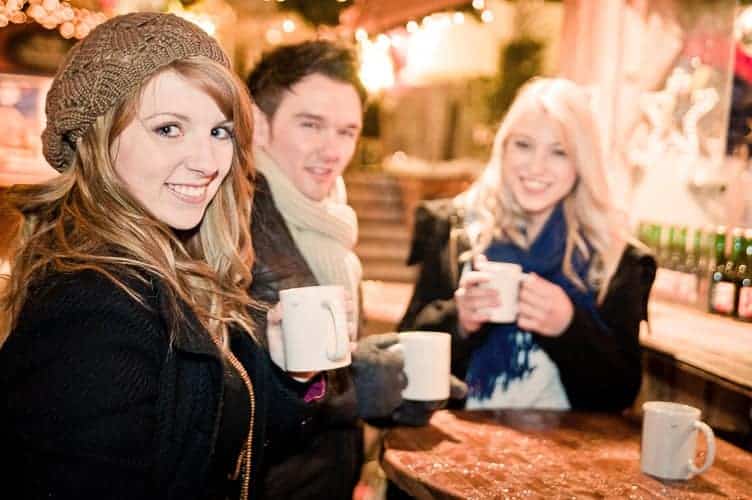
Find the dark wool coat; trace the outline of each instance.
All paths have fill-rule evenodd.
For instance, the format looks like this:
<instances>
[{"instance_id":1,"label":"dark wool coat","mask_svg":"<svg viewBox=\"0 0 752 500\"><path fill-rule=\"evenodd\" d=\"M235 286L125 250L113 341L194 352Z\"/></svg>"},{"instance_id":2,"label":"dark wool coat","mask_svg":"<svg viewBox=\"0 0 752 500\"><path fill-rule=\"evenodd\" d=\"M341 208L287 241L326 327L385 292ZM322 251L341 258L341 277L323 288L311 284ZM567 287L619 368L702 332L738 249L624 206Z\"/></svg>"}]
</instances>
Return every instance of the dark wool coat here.
<instances>
[{"instance_id":1,"label":"dark wool coat","mask_svg":"<svg viewBox=\"0 0 752 500\"><path fill-rule=\"evenodd\" d=\"M226 390L228 364L188 308L184 307L184 319L177 321L166 306L164 285L152 279L151 285L128 283L145 298L145 308L100 273L85 271L67 275L55 274L31 290L15 329L0 351L0 448L6 458L1 475L4 490L29 499L169 499L182 500L216 498L226 486L226 471L216 471L214 461L219 429L239 421L242 434L247 427L249 409L247 394ZM233 350L246 367L254 386L256 407L253 441L252 497L259 495L258 475L266 456L297 448L314 429L315 409L301 400L307 386L287 377L274 366L264 350L244 334L236 334L232 342ZM174 338L170 346L168 328L174 323ZM235 408L235 414L223 415L225 408Z\"/></svg>"},{"instance_id":2,"label":"dark wool coat","mask_svg":"<svg viewBox=\"0 0 752 500\"><path fill-rule=\"evenodd\" d=\"M656 262L651 255L633 246L627 246L622 255L616 271L609 283L605 297L598 310L602 323L597 322L587 311L575 306L574 317L568 327L560 337L536 336L536 341L557 366L572 409L615 411L626 408L633 403L641 384L641 350L638 337L640 321L647 318L647 301L656 271ZM409 264L421 263L421 269L416 286L405 315L399 325L399 330L433 330L450 332L452 336L452 373L464 380L472 351L483 343L487 331L486 327L466 338L458 333L457 309L453 296L456 289L460 265L457 258L468 246L461 238L449 237L453 227L460 222L461 216L450 200L433 200L419 205L416 210L415 224Z\"/></svg>"},{"instance_id":3,"label":"dark wool coat","mask_svg":"<svg viewBox=\"0 0 752 500\"><path fill-rule=\"evenodd\" d=\"M298 453L285 456L283 460L270 465L265 481L265 492L273 499L312 499L350 500L363 463L363 444L362 427L358 418L356 393L349 366L326 372L327 394L321 405L319 425L320 430ZM262 174L257 174L252 223L252 236L256 254L251 291L253 297L274 305L279 299L279 291L288 288L319 285L317 281L296 244L281 214L275 204L267 182ZM259 332L265 332L265 317L259 317L256 322L260 325Z\"/></svg>"}]
</instances>

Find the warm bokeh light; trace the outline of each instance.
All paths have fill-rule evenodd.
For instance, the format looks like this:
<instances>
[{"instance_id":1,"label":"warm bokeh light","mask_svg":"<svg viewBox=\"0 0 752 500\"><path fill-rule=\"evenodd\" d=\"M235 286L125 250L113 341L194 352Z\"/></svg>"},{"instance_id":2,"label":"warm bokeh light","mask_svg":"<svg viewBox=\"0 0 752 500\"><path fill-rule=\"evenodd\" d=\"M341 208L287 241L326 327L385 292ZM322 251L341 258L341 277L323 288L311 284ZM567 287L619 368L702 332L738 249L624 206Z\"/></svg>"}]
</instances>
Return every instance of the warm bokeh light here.
<instances>
[{"instance_id":1,"label":"warm bokeh light","mask_svg":"<svg viewBox=\"0 0 752 500\"><path fill-rule=\"evenodd\" d=\"M360 41L359 47L361 60L360 77L361 81L368 91L374 93L393 86L395 83L395 77L394 66L391 58L389 52L390 45L388 37L384 36L387 42L375 43L367 39ZM383 40L379 37L379 41Z\"/></svg>"}]
</instances>

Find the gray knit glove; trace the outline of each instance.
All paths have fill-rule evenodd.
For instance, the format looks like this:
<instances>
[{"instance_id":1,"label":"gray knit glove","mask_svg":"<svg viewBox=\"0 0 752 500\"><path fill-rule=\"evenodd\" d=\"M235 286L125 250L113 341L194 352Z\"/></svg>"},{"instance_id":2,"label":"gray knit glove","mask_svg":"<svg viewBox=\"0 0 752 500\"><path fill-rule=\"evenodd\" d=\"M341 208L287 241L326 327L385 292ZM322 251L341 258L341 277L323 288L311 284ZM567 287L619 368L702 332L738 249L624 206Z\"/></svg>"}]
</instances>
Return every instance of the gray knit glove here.
<instances>
[{"instance_id":1,"label":"gray knit glove","mask_svg":"<svg viewBox=\"0 0 752 500\"><path fill-rule=\"evenodd\" d=\"M448 400L434 401L420 401L404 400L402 404L396 409L392 415L393 421L400 425L413 426L417 427L426 425L434 412L446 406ZM468 387L464 382L452 375L450 377L450 399L455 399L459 400L465 398L468 391Z\"/></svg>"},{"instance_id":2,"label":"gray knit glove","mask_svg":"<svg viewBox=\"0 0 752 500\"><path fill-rule=\"evenodd\" d=\"M401 351L387 349L399 342L399 336L395 333L370 335L358 341L356 349L352 354L352 372L357 396L358 410L359 416L364 419L376 419L389 417L402 402L401 392L407 385L406 377L403 371L404 365L404 356Z\"/></svg>"}]
</instances>

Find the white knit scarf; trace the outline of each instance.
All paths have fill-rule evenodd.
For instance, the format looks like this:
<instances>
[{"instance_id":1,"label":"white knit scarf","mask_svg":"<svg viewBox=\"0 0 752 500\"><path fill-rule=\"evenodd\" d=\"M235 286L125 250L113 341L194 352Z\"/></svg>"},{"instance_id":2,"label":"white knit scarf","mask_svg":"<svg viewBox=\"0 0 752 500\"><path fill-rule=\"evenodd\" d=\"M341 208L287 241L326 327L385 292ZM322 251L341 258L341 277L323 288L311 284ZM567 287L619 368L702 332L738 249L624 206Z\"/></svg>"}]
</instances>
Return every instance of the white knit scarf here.
<instances>
[{"instance_id":1,"label":"white knit scarf","mask_svg":"<svg viewBox=\"0 0 752 500\"><path fill-rule=\"evenodd\" d=\"M298 247L320 285L341 285L349 292L354 304L354 323L358 324L359 285L362 277L362 269L361 264L353 249L357 241L358 231L357 219L354 210L349 206L343 196L331 196L319 202L310 199L300 192L270 156L256 147L254 152L256 169L263 174L268 182L275 204L282 215Z\"/></svg>"}]
</instances>

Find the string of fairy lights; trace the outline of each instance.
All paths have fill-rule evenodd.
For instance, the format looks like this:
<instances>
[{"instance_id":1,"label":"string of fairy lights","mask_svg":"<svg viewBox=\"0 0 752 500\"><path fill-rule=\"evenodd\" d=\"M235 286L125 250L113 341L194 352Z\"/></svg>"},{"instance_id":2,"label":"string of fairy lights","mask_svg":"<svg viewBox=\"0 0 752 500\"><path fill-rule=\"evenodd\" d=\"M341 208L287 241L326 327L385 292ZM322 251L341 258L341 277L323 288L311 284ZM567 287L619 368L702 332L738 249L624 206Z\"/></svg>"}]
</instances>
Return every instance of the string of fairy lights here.
<instances>
[{"instance_id":1,"label":"string of fairy lights","mask_svg":"<svg viewBox=\"0 0 752 500\"><path fill-rule=\"evenodd\" d=\"M411 19L401 26L393 27L383 33L370 34L361 27L354 30L343 26L334 29L336 37L354 39L361 56L361 78L369 90L376 91L393 86L396 80L394 54L400 51L404 51L411 39L415 40L436 30L466 23L468 16L463 11L450 11L429 14L419 19ZM13 24L37 23L46 29L58 31L63 38L83 39L96 26L106 20L108 16L104 13L76 7L66 0L0 0L0 28ZM270 45L280 45L300 36L299 31L305 22L286 14L266 27L265 38ZM216 32L215 20L199 10L188 9L175 0L168 2L168 10L195 23L212 35ZM488 4L488 0L472 0L471 5L476 13L473 17L484 23L494 22L494 14ZM263 0L282 4L286 0ZM344 3L348 0L334 0L339 3Z\"/></svg>"},{"instance_id":2,"label":"string of fairy lights","mask_svg":"<svg viewBox=\"0 0 752 500\"><path fill-rule=\"evenodd\" d=\"M81 39L88 35L93 28L107 19L106 14L99 12L93 12L87 9L73 7L68 1L52 0L0 0L0 28L5 27L9 24L22 24L30 22L36 22L45 28L50 30L57 29L62 37L67 39L74 38Z\"/></svg>"},{"instance_id":3,"label":"string of fairy lights","mask_svg":"<svg viewBox=\"0 0 752 500\"><path fill-rule=\"evenodd\" d=\"M58 29L64 38L83 38L97 25L106 20L107 16L101 12L94 12L87 9L74 7L68 2L64 0L0 0L0 28L4 27L11 23L16 24L22 24L34 21L48 29ZM290 17L284 19L279 27L275 26L270 27L267 32L267 41L272 44L283 43L284 33L294 33L299 25ZM480 17L483 22L492 22L494 18L491 10L486 8L486 0L472 0L472 6L475 10L480 11ZM408 33L416 33L421 27L416 20L411 20L406 23L405 28ZM464 23L464 14L456 11L451 18L457 24ZM357 41L361 42L368 36L362 28L355 31ZM422 24L431 23L431 15L423 17ZM263 0L267 2L285 3L285 0ZM343 3L348 0L334 0L339 3Z\"/></svg>"},{"instance_id":4,"label":"string of fairy lights","mask_svg":"<svg viewBox=\"0 0 752 500\"><path fill-rule=\"evenodd\" d=\"M296 31L297 25L293 19L288 17L283 20L280 26L275 25L268 28L266 36L268 42L272 44L278 44L283 43L283 33L292 33ZM487 6L487 0L472 0L472 8L480 13L480 20L484 23L490 23L494 21L494 15L492 10ZM420 30L422 26L429 24L435 19L435 14L430 14L423 17L420 23L414 19L409 21L403 26L408 33L414 33ZM462 24L465 20L465 14L460 11L449 13L451 19L454 24ZM368 33L362 28L358 28L355 32L355 37L358 42L361 42L369 37ZM263 0L267 2L283 3L287 0ZM343 3L348 0L336 0L337 2ZM376 37L384 36L382 34L377 34Z\"/></svg>"},{"instance_id":5,"label":"string of fairy lights","mask_svg":"<svg viewBox=\"0 0 752 500\"><path fill-rule=\"evenodd\" d=\"M469 17L475 17L485 24L491 23L496 19L487 0L472 0L471 6L477 14L473 16L468 16L465 12L459 11L438 12L426 15L419 19L411 19L401 26L392 27L384 33L369 34L362 26L354 31L339 30L338 36L353 37L360 53L361 62L360 77L367 89L374 92L394 86L397 80L394 59L395 51L405 51L410 39L427 38L420 36L465 23ZM294 36L299 27L293 18L288 16L269 25L264 36L268 44L275 45L286 43L289 38ZM264 0L268 2L284 3L286 0ZM336 0L341 3L347 0Z\"/></svg>"}]
</instances>

